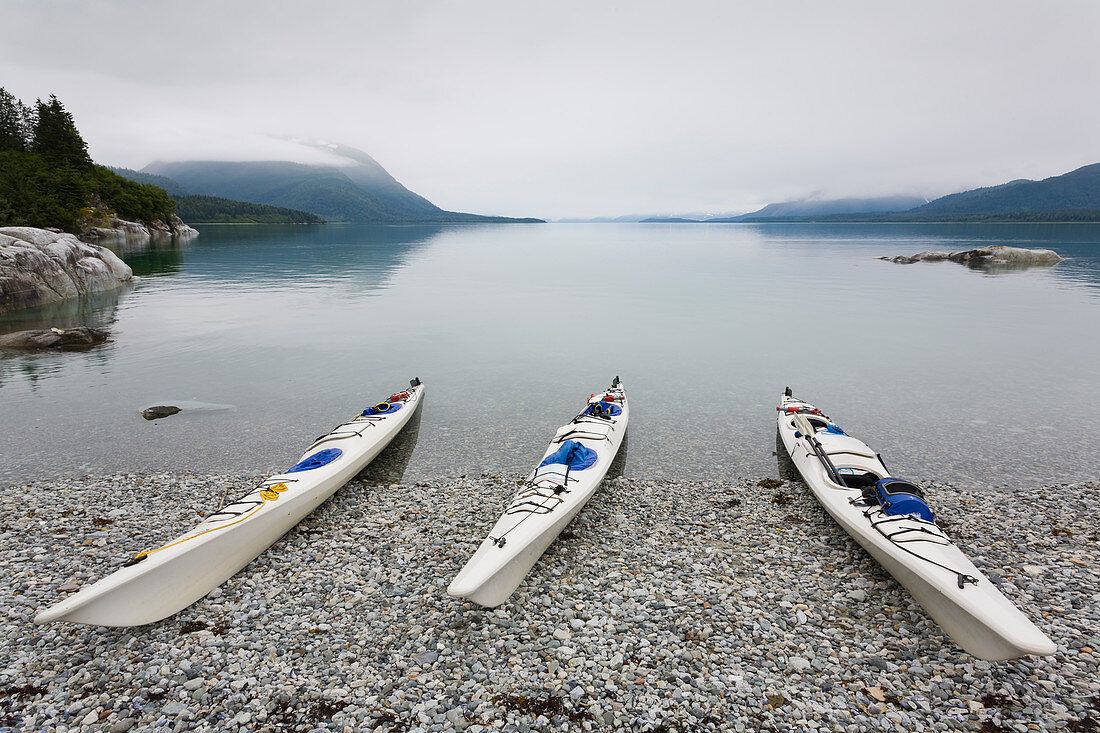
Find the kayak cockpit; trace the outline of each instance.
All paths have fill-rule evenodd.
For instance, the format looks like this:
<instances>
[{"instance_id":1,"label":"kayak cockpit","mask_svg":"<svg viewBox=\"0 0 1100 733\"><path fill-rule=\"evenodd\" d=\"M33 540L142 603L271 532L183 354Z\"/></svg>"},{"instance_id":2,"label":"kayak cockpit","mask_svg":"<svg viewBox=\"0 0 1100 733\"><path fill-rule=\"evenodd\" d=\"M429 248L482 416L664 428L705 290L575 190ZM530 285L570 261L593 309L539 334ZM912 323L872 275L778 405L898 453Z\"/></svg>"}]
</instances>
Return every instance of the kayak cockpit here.
<instances>
[{"instance_id":1,"label":"kayak cockpit","mask_svg":"<svg viewBox=\"0 0 1100 733\"><path fill-rule=\"evenodd\" d=\"M866 488L872 488L884 477L862 467L844 466L838 466L838 474L846 488L862 490Z\"/></svg>"}]
</instances>

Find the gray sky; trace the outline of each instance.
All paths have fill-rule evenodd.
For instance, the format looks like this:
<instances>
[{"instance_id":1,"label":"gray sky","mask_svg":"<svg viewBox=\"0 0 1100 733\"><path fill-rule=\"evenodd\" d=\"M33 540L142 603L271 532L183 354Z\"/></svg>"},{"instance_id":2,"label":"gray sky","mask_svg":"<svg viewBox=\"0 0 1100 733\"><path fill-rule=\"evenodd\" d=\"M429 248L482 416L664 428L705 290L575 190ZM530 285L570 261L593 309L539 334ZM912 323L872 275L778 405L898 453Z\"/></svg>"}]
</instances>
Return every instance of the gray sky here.
<instances>
[{"instance_id":1,"label":"gray sky","mask_svg":"<svg viewBox=\"0 0 1100 733\"><path fill-rule=\"evenodd\" d=\"M304 148L280 141L291 136L328 139L365 149L405 185L445 208L482 213L560 217L696 211L739 211L793 198L910 193L933 196L974 186L1055 175L1100 159L1100 2L966 1L930 2L551 2L309 2L6 0L0 6L0 84L26 101L55 92L75 116L97 162L138 168L155 159L310 159Z\"/></svg>"}]
</instances>

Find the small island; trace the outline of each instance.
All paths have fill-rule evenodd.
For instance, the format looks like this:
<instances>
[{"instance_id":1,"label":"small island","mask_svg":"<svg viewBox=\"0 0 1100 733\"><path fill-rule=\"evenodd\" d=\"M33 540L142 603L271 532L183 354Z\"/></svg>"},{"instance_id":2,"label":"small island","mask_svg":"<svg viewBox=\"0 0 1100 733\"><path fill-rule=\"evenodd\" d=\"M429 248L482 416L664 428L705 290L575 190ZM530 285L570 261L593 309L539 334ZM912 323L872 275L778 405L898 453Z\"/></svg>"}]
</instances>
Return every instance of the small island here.
<instances>
[{"instance_id":1,"label":"small island","mask_svg":"<svg viewBox=\"0 0 1100 733\"><path fill-rule=\"evenodd\" d=\"M950 261L975 267L1008 267L1024 268L1032 266L1050 266L1062 261L1062 257L1052 250L1021 248L1003 245L992 245L984 247L954 252L928 251L909 256L900 255L876 257L876 259L902 264L913 264L919 262L931 262Z\"/></svg>"}]
</instances>

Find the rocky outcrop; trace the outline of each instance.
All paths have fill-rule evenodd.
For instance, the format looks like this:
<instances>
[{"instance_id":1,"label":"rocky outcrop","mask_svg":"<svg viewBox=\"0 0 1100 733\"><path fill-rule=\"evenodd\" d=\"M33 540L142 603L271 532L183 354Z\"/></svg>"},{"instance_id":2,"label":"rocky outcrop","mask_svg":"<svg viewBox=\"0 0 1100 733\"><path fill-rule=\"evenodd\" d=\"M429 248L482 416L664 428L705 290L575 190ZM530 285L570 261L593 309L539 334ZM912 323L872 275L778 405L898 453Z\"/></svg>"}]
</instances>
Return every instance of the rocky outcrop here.
<instances>
[{"instance_id":1,"label":"rocky outcrop","mask_svg":"<svg viewBox=\"0 0 1100 733\"><path fill-rule=\"evenodd\" d=\"M147 240L160 237L173 237L190 238L198 235L198 231L183 222L175 215L168 223L158 220L148 223L129 221L113 217L109 221L107 226L97 226L87 225L81 231L81 236L87 239L94 239L98 241L109 240L130 242L134 240Z\"/></svg>"},{"instance_id":2,"label":"rocky outcrop","mask_svg":"<svg viewBox=\"0 0 1100 733\"><path fill-rule=\"evenodd\" d=\"M987 247L955 252L929 251L910 256L877 257L877 259L903 264L912 264L918 262L935 262L948 260L973 266L1016 266L1025 267L1037 265L1055 265L1063 259L1050 249L1030 249L999 245L992 245Z\"/></svg>"},{"instance_id":3,"label":"rocky outcrop","mask_svg":"<svg viewBox=\"0 0 1100 733\"><path fill-rule=\"evenodd\" d=\"M30 351L45 350L81 350L105 342L109 336L109 331L81 326L68 329L53 328L22 331L0 335L0 348Z\"/></svg>"},{"instance_id":4,"label":"rocky outcrop","mask_svg":"<svg viewBox=\"0 0 1100 733\"><path fill-rule=\"evenodd\" d=\"M75 235L28 227L0 227L0 313L116 288L133 278L132 269L108 249L81 241Z\"/></svg>"}]
</instances>

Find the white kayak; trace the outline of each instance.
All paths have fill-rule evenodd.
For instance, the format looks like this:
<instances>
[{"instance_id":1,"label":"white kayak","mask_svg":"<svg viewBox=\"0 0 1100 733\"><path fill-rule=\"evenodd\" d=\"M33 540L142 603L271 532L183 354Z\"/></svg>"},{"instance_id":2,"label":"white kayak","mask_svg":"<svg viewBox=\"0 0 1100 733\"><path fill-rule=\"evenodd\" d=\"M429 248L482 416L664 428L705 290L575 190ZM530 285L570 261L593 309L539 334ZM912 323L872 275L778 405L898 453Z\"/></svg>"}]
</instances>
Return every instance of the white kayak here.
<instances>
[{"instance_id":1,"label":"white kayak","mask_svg":"<svg viewBox=\"0 0 1100 733\"><path fill-rule=\"evenodd\" d=\"M249 493L206 517L196 528L162 546L142 552L113 573L38 614L33 621L40 624L57 620L106 626L133 626L159 621L189 606L239 571L361 471L389 444L414 415L423 398L424 386L415 378L410 388L362 412L315 441L292 468L267 479Z\"/></svg>"},{"instance_id":2,"label":"white kayak","mask_svg":"<svg viewBox=\"0 0 1100 733\"><path fill-rule=\"evenodd\" d=\"M778 409L778 428L781 439L803 479L828 513L913 595L928 613L957 644L972 655L991 662L1029 655L1051 655L1057 646L1003 595L939 528L918 487L890 476L881 458L859 440L847 435L815 406L793 397L788 387Z\"/></svg>"},{"instance_id":3,"label":"white kayak","mask_svg":"<svg viewBox=\"0 0 1100 733\"><path fill-rule=\"evenodd\" d=\"M490 533L447 588L450 595L470 600L484 607L495 607L509 598L542 554L592 496L606 475L620 447L627 429L629 410L625 393L617 376L608 390L591 396L584 410L556 432L539 464L523 484Z\"/></svg>"}]
</instances>

